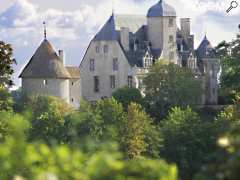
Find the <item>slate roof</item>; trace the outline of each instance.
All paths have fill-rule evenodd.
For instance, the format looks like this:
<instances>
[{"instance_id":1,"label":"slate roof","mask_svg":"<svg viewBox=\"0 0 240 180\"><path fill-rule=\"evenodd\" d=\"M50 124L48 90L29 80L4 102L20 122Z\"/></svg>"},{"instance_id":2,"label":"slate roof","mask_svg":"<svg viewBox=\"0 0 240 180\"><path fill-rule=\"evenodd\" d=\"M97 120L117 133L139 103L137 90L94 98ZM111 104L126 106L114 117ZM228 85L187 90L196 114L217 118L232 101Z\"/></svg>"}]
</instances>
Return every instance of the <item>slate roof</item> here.
<instances>
[{"instance_id":1,"label":"slate roof","mask_svg":"<svg viewBox=\"0 0 240 180\"><path fill-rule=\"evenodd\" d=\"M215 50L207 38L206 35L205 35L204 39L202 41L196 51L197 58L200 59L207 58L211 58L216 57L216 53Z\"/></svg>"},{"instance_id":2,"label":"slate roof","mask_svg":"<svg viewBox=\"0 0 240 180\"><path fill-rule=\"evenodd\" d=\"M70 74L72 79L79 79L80 77L80 69L77 67L73 67L67 66L66 68L69 73Z\"/></svg>"},{"instance_id":3,"label":"slate roof","mask_svg":"<svg viewBox=\"0 0 240 180\"><path fill-rule=\"evenodd\" d=\"M165 3L164 0L160 0L159 2L150 8L147 14L147 17L156 17L169 16L174 17L176 16L176 12L174 8L171 6Z\"/></svg>"},{"instance_id":4,"label":"slate roof","mask_svg":"<svg viewBox=\"0 0 240 180\"><path fill-rule=\"evenodd\" d=\"M94 38L94 40L99 41L103 41L101 40L107 41L118 40L118 36L115 28L115 18L113 14L108 20L104 26L102 28L97 34Z\"/></svg>"},{"instance_id":5,"label":"slate roof","mask_svg":"<svg viewBox=\"0 0 240 180\"><path fill-rule=\"evenodd\" d=\"M68 79L72 77L62 63L59 57L51 45L48 40L45 39L41 44L23 70L19 77L22 78L49 78Z\"/></svg>"}]
</instances>

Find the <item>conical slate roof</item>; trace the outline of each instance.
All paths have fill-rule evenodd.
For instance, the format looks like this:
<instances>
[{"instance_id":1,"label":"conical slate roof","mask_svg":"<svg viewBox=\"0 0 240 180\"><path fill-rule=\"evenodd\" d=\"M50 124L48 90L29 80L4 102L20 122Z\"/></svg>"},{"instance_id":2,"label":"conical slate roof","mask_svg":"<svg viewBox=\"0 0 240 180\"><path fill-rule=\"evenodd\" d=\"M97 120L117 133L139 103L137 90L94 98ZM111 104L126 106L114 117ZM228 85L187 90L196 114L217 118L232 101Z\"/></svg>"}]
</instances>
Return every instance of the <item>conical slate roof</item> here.
<instances>
[{"instance_id":1,"label":"conical slate roof","mask_svg":"<svg viewBox=\"0 0 240 180\"><path fill-rule=\"evenodd\" d=\"M45 39L41 44L32 57L29 62L25 67L19 77L22 78L52 78L67 79L72 77L64 66L59 57L51 45L48 40Z\"/></svg>"},{"instance_id":2,"label":"conical slate roof","mask_svg":"<svg viewBox=\"0 0 240 180\"><path fill-rule=\"evenodd\" d=\"M200 59L210 57L215 57L216 55L215 50L208 39L207 40L206 34L204 38L202 41L196 51L197 55L198 58Z\"/></svg>"},{"instance_id":3,"label":"conical slate roof","mask_svg":"<svg viewBox=\"0 0 240 180\"><path fill-rule=\"evenodd\" d=\"M147 17L155 17L170 16L174 16L174 17L176 16L176 12L174 8L171 6L167 4L162 0L159 1L159 2L150 8L148 12Z\"/></svg>"},{"instance_id":4,"label":"conical slate roof","mask_svg":"<svg viewBox=\"0 0 240 180\"><path fill-rule=\"evenodd\" d=\"M113 13L106 23L102 28L97 34L94 38L95 41L107 41L118 40L118 36L115 28L115 18Z\"/></svg>"}]
</instances>

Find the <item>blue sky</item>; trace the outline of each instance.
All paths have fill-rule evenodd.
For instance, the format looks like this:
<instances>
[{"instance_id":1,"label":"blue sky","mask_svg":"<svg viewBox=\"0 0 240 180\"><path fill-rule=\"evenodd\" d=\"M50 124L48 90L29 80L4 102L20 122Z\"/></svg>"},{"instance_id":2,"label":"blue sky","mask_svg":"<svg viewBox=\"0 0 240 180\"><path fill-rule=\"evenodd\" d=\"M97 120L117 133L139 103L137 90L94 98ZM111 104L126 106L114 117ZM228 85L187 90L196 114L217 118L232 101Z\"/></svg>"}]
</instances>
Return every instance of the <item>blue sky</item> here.
<instances>
[{"instance_id":1,"label":"blue sky","mask_svg":"<svg viewBox=\"0 0 240 180\"><path fill-rule=\"evenodd\" d=\"M21 70L31 57L43 38L43 31L42 22L47 21L47 35L55 49L64 49L66 56L66 63L69 65L74 65L78 66L91 39L97 32L105 22L112 12L112 6L116 14L141 14L145 15L150 7L159 0L50 0L1 0L0 13L0 39L12 44L14 49L14 56L17 60L18 64L15 68L14 80L17 85L20 85L20 81L17 77ZM235 9L229 14L224 13L232 0L164 0L168 3L175 7L178 17L187 17L191 18L192 32L195 36L195 46L197 47L206 32L208 37L214 46L223 39L229 41L234 38L239 29L237 27L240 22L240 7Z\"/></svg>"}]
</instances>

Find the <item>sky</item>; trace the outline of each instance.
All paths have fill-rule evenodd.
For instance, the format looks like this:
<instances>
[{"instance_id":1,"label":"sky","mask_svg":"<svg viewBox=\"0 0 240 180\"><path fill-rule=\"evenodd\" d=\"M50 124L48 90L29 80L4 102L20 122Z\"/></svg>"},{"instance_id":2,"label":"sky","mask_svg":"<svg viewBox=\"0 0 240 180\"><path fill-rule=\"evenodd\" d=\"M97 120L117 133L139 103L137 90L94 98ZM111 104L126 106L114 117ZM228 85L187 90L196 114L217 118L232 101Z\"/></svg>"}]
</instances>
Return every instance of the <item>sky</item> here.
<instances>
[{"instance_id":1,"label":"sky","mask_svg":"<svg viewBox=\"0 0 240 180\"><path fill-rule=\"evenodd\" d=\"M10 43L14 49L14 56L18 63L14 68L15 72L13 78L16 85L20 87L20 80L18 76L33 54L43 39L43 27L42 22L46 20L47 26L47 37L56 50L63 49L66 55L66 64L77 66L79 65L90 41L111 15L113 10L117 14L139 14L146 15L149 8L158 2L158 0L50 0L0 0L0 40ZM206 32L208 38L214 46L223 40L230 41L235 37L238 30L238 24L240 24L240 6L232 10L228 15L225 10L230 6L231 0L165 0L165 2L173 6L176 10L179 23L179 18L186 17L191 18L191 33L195 35L195 47L197 48ZM238 0L240 5L240 0Z\"/></svg>"}]
</instances>

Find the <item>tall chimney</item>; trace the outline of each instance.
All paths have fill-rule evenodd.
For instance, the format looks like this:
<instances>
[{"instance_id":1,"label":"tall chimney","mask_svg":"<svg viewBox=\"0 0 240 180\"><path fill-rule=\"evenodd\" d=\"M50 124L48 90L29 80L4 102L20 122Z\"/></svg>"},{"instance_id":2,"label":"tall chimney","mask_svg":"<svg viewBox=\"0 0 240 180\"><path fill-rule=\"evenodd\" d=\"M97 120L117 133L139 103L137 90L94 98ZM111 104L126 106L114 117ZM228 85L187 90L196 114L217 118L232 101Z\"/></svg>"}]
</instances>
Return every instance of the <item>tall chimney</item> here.
<instances>
[{"instance_id":1,"label":"tall chimney","mask_svg":"<svg viewBox=\"0 0 240 180\"><path fill-rule=\"evenodd\" d=\"M125 51L129 51L130 50L129 35L129 29L124 27L122 27L120 33L120 38L121 44Z\"/></svg>"},{"instance_id":2,"label":"tall chimney","mask_svg":"<svg viewBox=\"0 0 240 180\"><path fill-rule=\"evenodd\" d=\"M63 65L65 65L65 54L63 50L59 50L59 57Z\"/></svg>"},{"instance_id":3,"label":"tall chimney","mask_svg":"<svg viewBox=\"0 0 240 180\"><path fill-rule=\"evenodd\" d=\"M190 35L190 18L181 18L180 20L181 28L181 32L183 36L183 37L186 41Z\"/></svg>"}]
</instances>

